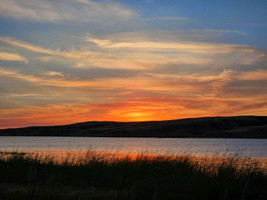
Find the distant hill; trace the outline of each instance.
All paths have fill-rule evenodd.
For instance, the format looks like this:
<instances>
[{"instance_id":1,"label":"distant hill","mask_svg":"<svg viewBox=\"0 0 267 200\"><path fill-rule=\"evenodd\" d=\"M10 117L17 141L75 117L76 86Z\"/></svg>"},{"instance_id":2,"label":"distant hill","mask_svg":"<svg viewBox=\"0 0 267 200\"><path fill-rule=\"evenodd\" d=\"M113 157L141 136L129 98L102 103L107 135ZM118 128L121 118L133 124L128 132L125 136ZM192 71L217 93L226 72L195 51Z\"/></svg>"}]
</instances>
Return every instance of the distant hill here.
<instances>
[{"instance_id":1,"label":"distant hill","mask_svg":"<svg viewBox=\"0 0 267 200\"><path fill-rule=\"evenodd\" d=\"M8 129L0 129L0 136L76 136L99 137L158 137L165 138L163 137L174 138L267 138L267 116L237 116L235 117L214 117L196 118L162 121L138 122L95 122L97 121L79 123L67 125L55 126L39 126L22 128Z\"/></svg>"}]
</instances>

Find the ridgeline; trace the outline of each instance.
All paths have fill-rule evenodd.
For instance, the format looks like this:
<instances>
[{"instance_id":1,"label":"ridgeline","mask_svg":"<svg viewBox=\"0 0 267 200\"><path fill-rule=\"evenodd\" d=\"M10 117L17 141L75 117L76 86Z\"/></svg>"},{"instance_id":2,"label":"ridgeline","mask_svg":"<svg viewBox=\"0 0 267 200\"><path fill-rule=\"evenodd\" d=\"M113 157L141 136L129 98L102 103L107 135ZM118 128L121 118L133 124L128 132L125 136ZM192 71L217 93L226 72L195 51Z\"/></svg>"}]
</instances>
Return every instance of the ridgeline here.
<instances>
[{"instance_id":1,"label":"ridgeline","mask_svg":"<svg viewBox=\"0 0 267 200\"><path fill-rule=\"evenodd\" d=\"M233 117L216 117L194 118L174 120L162 121L136 122L98 122L96 121L79 123L67 125L53 126L38 126L22 128L2 129L0 131L0 136L73 136L96 137L147 137L170 138L267 138L267 116L237 116Z\"/></svg>"}]
</instances>

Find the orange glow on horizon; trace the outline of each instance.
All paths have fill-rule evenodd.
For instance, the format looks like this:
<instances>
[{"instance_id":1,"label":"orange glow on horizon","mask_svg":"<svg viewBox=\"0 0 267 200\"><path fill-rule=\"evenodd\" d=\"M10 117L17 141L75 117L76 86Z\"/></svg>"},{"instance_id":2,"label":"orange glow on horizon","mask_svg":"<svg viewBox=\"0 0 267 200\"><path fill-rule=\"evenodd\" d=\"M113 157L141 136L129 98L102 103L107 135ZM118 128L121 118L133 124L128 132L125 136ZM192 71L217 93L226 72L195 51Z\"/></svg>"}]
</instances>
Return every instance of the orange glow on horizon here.
<instances>
[{"instance_id":1,"label":"orange glow on horizon","mask_svg":"<svg viewBox=\"0 0 267 200\"><path fill-rule=\"evenodd\" d=\"M0 42L29 51L37 53L36 59L27 58L13 53L2 53L2 58L7 60L20 61L23 65L32 64L39 59L43 62L52 62L49 66L54 66L54 62L59 62L59 66L54 69L40 69L32 72L25 70L23 66L15 68L0 66L0 74L4 85L2 89L4 93L0 109L0 128L11 128L41 125L59 125L89 121L117 121L122 122L145 121L154 121L213 116L254 115L267 115L267 102L266 84L267 70L257 69L250 71L239 71L234 68L224 67L232 65L248 65L253 66L257 63L261 63L261 59L266 56L262 51L241 45L221 44L218 51L218 44L200 43L184 43L176 42L174 47L171 41L159 42L155 41L151 43L150 39L141 43L110 43L106 44L101 40L95 41L99 48L97 52L91 52L87 48L78 50L72 49L68 51L53 50L7 37L0 37ZM178 71L189 64L187 72ZM209 65L211 72L206 71L205 65ZM60 67L65 58L65 68ZM91 67L86 68L88 63L93 63ZM146 53L142 48L146 46ZM223 59L218 59L223 54ZM44 55L41 59L39 54Z\"/></svg>"},{"instance_id":2,"label":"orange glow on horizon","mask_svg":"<svg viewBox=\"0 0 267 200\"><path fill-rule=\"evenodd\" d=\"M62 125L81 122L92 121L116 121L120 122L155 121L169 120L187 118L218 116L241 115L247 115L251 114L260 115L266 115L266 113L262 113L262 109L256 110L252 107L250 112L244 113L242 109L239 105L235 105L235 110L231 109L232 105L228 105L224 102L217 100L207 100L205 101L197 100L193 102L188 100L180 101L173 99L163 99L165 100L154 99L154 101L125 103L97 104L92 105L60 106L53 106L53 105L44 107L28 108L8 110L3 115L7 116L4 118L0 119L1 123L0 128L12 128L39 125ZM16 117L8 117L8 116L16 115ZM219 106L223 111L218 110ZM224 111L229 110L229 113Z\"/></svg>"}]
</instances>

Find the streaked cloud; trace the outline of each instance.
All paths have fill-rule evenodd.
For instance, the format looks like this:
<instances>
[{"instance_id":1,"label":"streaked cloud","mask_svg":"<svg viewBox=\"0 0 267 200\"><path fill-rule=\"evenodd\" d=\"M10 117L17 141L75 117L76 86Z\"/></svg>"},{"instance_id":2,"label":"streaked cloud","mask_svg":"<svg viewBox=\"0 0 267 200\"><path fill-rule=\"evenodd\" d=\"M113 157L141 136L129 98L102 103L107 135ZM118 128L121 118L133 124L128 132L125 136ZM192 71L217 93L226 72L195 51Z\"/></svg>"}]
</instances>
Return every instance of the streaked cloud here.
<instances>
[{"instance_id":1,"label":"streaked cloud","mask_svg":"<svg viewBox=\"0 0 267 200\"><path fill-rule=\"evenodd\" d=\"M115 20L119 21L123 21L131 19L138 15L132 10L120 4L113 2L109 1L105 1L77 0L71 1L73 0L2 0L0 3L0 17L12 18L18 20L24 20L33 21L54 23L69 22L86 22L103 23L107 23L111 22Z\"/></svg>"},{"instance_id":2,"label":"streaked cloud","mask_svg":"<svg viewBox=\"0 0 267 200\"><path fill-rule=\"evenodd\" d=\"M166 20L170 20L181 21L189 20L187 19L189 18L179 17L165 16L163 17L158 17L159 20L164 20L162 21Z\"/></svg>"},{"instance_id":3,"label":"streaked cloud","mask_svg":"<svg viewBox=\"0 0 267 200\"><path fill-rule=\"evenodd\" d=\"M244 52L248 52L253 50L252 49L248 47L239 45L223 44L195 43L174 42L167 41L169 42L151 41L129 42L114 42L107 40L103 40L87 38L86 41L92 42L102 47L109 48L120 48L139 49L143 49L147 50L148 49L152 51L161 50L175 50L181 52L186 52L202 54L220 54L229 53L235 51L238 49Z\"/></svg>"},{"instance_id":4,"label":"streaked cloud","mask_svg":"<svg viewBox=\"0 0 267 200\"><path fill-rule=\"evenodd\" d=\"M0 52L0 60L13 61L18 61L27 63L28 61L26 58L18 54L11 53L5 52Z\"/></svg>"},{"instance_id":5,"label":"streaked cloud","mask_svg":"<svg viewBox=\"0 0 267 200\"><path fill-rule=\"evenodd\" d=\"M191 19L183 17L166 16L162 16L160 17L147 18L144 20L149 21L153 21L157 20L162 21L176 21L185 22Z\"/></svg>"},{"instance_id":6,"label":"streaked cloud","mask_svg":"<svg viewBox=\"0 0 267 200\"><path fill-rule=\"evenodd\" d=\"M13 46L19 47L27 50L39 53L50 55L54 55L61 56L69 58L80 59L80 58L90 56L90 51L86 50L87 51L78 51L74 49L71 49L71 51L63 52L65 51L47 49L42 47L30 44L16 39L9 37L0 37L0 42L3 42L9 44Z\"/></svg>"},{"instance_id":7,"label":"streaked cloud","mask_svg":"<svg viewBox=\"0 0 267 200\"><path fill-rule=\"evenodd\" d=\"M260 70L256 71L244 72L240 74L239 73L239 78L243 80L266 80L267 82L267 69L265 70Z\"/></svg>"},{"instance_id":8,"label":"streaked cloud","mask_svg":"<svg viewBox=\"0 0 267 200\"><path fill-rule=\"evenodd\" d=\"M61 87L59 86L68 87L77 87L90 86L94 86L98 84L96 81L96 83L88 81L72 81L64 79L62 76L58 77L57 75L56 77L54 72L48 72L42 75L45 75L43 76L38 76L30 75L26 75L14 70L13 71L4 69L5 68L0 68L0 76L23 80L23 81L36 83L38 85L47 85L56 86ZM48 75L52 78L47 78L47 76ZM52 73L52 77L51 75Z\"/></svg>"},{"instance_id":9,"label":"streaked cloud","mask_svg":"<svg viewBox=\"0 0 267 200\"><path fill-rule=\"evenodd\" d=\"M93 43L104 49L107 52L112 52L112 55L120 57L122 55L129 60L133 60L143 64L143 66L150 67L154 66L165 65L169 63L175 63L176 65L187 64L199 66L200 65L208 65L213 67L217 66L223 69L227 65L249 65L266 58L266 52L245 45L241 45L220 43L211 43L187 41L183 40L175 39L176 32L168 35L154 33L154 35L138 33L111 35L105 36L101 38L95 38L91 36L85 38L86 41Z\"/></svg>"},{"instance_id":10,"label":"streaked cloud","mask_svg":"<svg viewBox=\"0 0 267 200\"><path fill-rule=\"evenodd\" d=\"M0 127L12 127L43 124L48 125L94 120L133 121L174 119L188 117L239 115L248 114L267 115L267 64L266 43L264 26L251 25L256 23L263 24L263 8L258 9L259 15L244 5L248 11L241 10L237 12L230 7L225 7L223 3L210 2L211 9L205 13L190 1L182 2L145 1L73 0L1 0L0 8L0 50ZM216 5L220 5L221 11L218 15ZM243 19L237 18L241 11ZM256 15L262 19L255 19Z\"/></svg>"},{"instance_id":11,"label":"streaked cloud","mask_svg":"<svg viewBox=\"0 0 267 200\"><path fill-rule=\"evenodd\" d=\"M29 44L25 42L9 37L0 37L0 42L2 42L15 46L19 47L32 51L45 54L56 54L57 52L58 51L54 51L37 46Z\"/></svg>"},{"instance_id":12,"label":"streaked cloud","mask_svg":"<svg viewBox=\"0 0 267 200\"><path fill-rule=\"evenodd\" d=\"M71 66L74 68L87 68L96 67L114 69L139 69L139 70L155 68L156 66L170 64L168 63L199 65L214 65L215 61L217 66L225 67L226 63L230 64L247 65L251 64L266 58L265 52L243 45L239 45L216 43L208 43L176 41L172 41L163 37L155 39L151 38L141 37L137 34L130 37L133 40L129 41L128 34L124 35L119 34L115 35L107 36L107 38L100 38L86 37L87 46L79 49L72 48L68 50L53 50L34 45L9 37L0 37L0 41L10 45L28 50L34 52L44 54L44 56L37 56L35 58L43 61L60 60L58 57L62 57L73 60L71 61L77 63ZM101 48L92 50L94 47L91 45L94 44Z\"/></svg>"},{"instance_id":13,"label":"streaked cloud","mask_svg":"<svg viewBox=\"0 0 267 200\"><path fill-rule=\"evenodd\" d=\"M51 77L56 76L63 77L64 75L60 72L53 71L49 71L42 74L48 76L53 76Z\"/></svg>"},{"instance_id":14,"label":"streaked cloud","mask_svg":"<svg viewBox=\"0 0 267 200\"><path fill-rule=\"evenodd\" d=\"M234 33L242 35L249 35L247 32L235 30L229 30L215 29L204 29L202 30L196 30L194 31L209 33L207 32L214 33Z\"/></svg>"}]
</instances>

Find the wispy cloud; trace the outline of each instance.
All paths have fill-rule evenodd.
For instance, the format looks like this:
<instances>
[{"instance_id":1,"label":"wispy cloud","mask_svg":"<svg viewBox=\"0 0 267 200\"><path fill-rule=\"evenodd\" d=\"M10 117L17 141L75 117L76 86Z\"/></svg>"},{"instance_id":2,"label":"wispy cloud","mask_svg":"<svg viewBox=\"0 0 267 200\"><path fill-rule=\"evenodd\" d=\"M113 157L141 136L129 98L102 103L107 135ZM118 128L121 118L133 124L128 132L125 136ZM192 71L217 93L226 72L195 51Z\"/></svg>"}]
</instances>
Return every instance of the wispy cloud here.
<instances>
[{"instance_id":1,"label":"wispy cloud","mask_svg":"<svg viewBox=\"0 0 267 200\"><path fill-rule=\"evenodd\" d=\"M236 16L235 7L238 3L233 3L231 8L219 3L211 3L209 13L196 12L201 6L192 1L184 3L147 0L135 1L99 0L0 0L0 26L0 121L8 126L23 126L27 125L67 123L90 120L107 120L124 121L157 120L206 116L249 114L267 115L267 57L263 26L262 15L265 14L263 7L256 3L249 3L239 12L240 18ZM215 10L220 6L220 11Z\"/></svg>"},{"instance_id":2,"label":"wispy cloud","mask_svg":"<svg viewBox=\"0 0 267 200\"><path fill-rule=\"evenodd\" d=\"M27 55L28 50L31 54L31 62L45 62L47 69L43 68L32 72L19 68L14 68L0 67L0 82L13 83L6 88L0 88L3 94L0 102L4 107L0 107L1 115L0 119L8 124L15 120L21 121L38 124L44 121L51 123L64 123L73 122L73 116L79 116L79 121L84 121L90 119L123 121L157 120L217 115L231 115L245 113L264 113L264 109L267 109L266 100L267 96L266 83L266 52L244 45L173 40L174 35L156 35L153 38L150 34L128 33L121 34L110 34L95 36L91 35L82 39L86 41L83 47L78 49L73 48L63 50L46 48L8 37L1 37L0 41L9 45L15 50L26 51L23 55ZM56 65L63 60L65 64L63 68ZM76 98L68 98L73 95ZM167 68L171 65L172 69ZM93 72L94 76L90 76Z\"/></svg>"},{"instance_id":3,"label":"wispy cloud","mask_svg":"<svg viewBox=\"0 0 267 200\"><path fill-rule=\"evenodd\" d=\"M233 33L243 35L249 35L247 32L235 30L231 30L215 29L205 29L201 30L193 30L191 31L199 32L210 33L208 32L213 33Z\"/></svg>"},{"instance_id":4,"label":"wispy cloud","mask_svg":"<svg viewBox=\"0 0 267 200\"><path fill-rule=\"evenodd\" d=\"M14 84L18 79L32 84L36 87L23 87L17 92L13 96L12 90L5 93L0 101L5 107L1 108L1 120L12 123L16 120L37 124L42 122L57 123L68 123L73 122L73 116L79 116L78 121L85 121L89 119L103 120L103 115L105 116L104 120L129 121L158 119L158 120L188 117L193 117L217 115L224 115L257 112L267 109L266 98L266 89L261 83L266 76L267 72L262 70L249 72L240 73L236 71L226 70L214 75L192 74L163 74L151 73L141 74L137 77L121 78L105 78L94 80L79 80L79 77L72 77L53 71L49 71L38 76L23 74L19 72L0 68L0 76L4 77L4 80L13 79ZM259 78L253 76L261 74L263 75ZM69 98L72 94L76 98Z\"/></svg>"},{"instance_id":5,"label":"wispy cloud","mask_svg":"<svg viewBox=\"0 0 267 200\"><path fill-rule=\"evenodd\" d=\"M162 17L157 17L158 20L162 20L163 21L167 20L182 21L186 21L190 19L183 17L178 17L168 16L164 16Z\"/></svg>"},{"instance_id":6,"label":"wispy cloud","mask_svg":"<svg viewBox=\"0 0 267 200\"><path fill-rule=\"evenodd\" d=\"M0 5L0 17L12 18L18 20L26 20L31 21L46 22L57 23L74 21L75 22L92 22L103 23L110 22L114 20L121 21L128 20L133 18L138 15L132 10L120 4L109 1L101 1L103 2L88 0L26 0L1 0Z\"/></svg>"},{"instance_id":7,"label":"wispy cloud","mask_svg":"<svg viewBox=\"0 0 267 200\"><path fill-rule=\"evenodd\" d=\"M243 80L265 80L267 83L267 69L265 70L259 70L255 71L245 72L239 74L239 78Z\"/></svg>"},{"instance_id":8,"label":"wispy cloud","mask_svg":"<svg viewBox=\"0 0 267 200\"><path fill-rule=\"evenodd\" d=\"M0 41L11 45L19 47L32 51L45 54L55 54L58 52L56 51L51 51L53 50L43 48L38 46L32 45L22 41L14 39L15 38L7 37L2 37L1 35L0 40Z\"/></svg>"},{"instance_id":9,"label":"wispy cloud","mask_svg":"<svg viewBox=\"0 0 267 200\"><path fill-rule=\"evenodd\" d=\"M97 45L107 52L112 52L113 56L123 57L129 60L137 61L145 66L157 66L169 63L175 63L176 65L187 64L199 66L200 65L214 66L223 67L227 65L247 65L252 64L266 58L266 52L244 45L218 43L198 42L175 39L176 32L166 35L155 32L154 36L150 36L149 34L136 33L128 34L108 35L103 37L97 38L89 36L84 40Z\"/></svg>"},{"instance_id":10,"label":"wispy cloud","mask_svg":"<svg viewBox=\"0 0 267 200\"><path fill-rule=\"evenodd\" d=\"M15 39L10 37L0 37L0 42L3 42L13 46L19 47L33 52L50 55L55 56L61 56L69 58L78 59L80 59L85 57L89 57L93 54L88 49L81 51L81 50L79 51L75 49L74 48L69 51L64 51L48 49L38 46L27 43L20 40Z\"/></svg>"},{"instance_id":11,"label":"wispy cloud","mask_svg":"<svg viewBox=\"0 0 267 200\"><path fill-rule=\"evenodd\" d=\"M45 48L31 44L9 37L0 37L0 41L16 47L22 48L37 53L44 54L43 56L37 55L36 58L44 62L59 61L63 58L71 59L70 67L77 68L89 68L93 67L113 69L132 69L137 70L152 69L161 66L168 65L172 63L176 65L194 65L196 67L200 65L204 65L212 67L214 69L218 68L224 69L225 66L236 65L250 65L259 61L266 59L266 55L264 51L258 50L245 45L241 45L217 43L209 43L177 41L171 41L172 38L158 37L157 33L155 37L140 36L138 33L130 35L128 34L109 35L98 38L89 36L84 39L89 43L82 48L78 49L72 48L68 50L54 50Z\"/></svg>"},{"instance_id":12,"label":"wispy cloud","mask_svg":"<svg viewBox=\"0 0 267 200\"><path fill-rule=\"evenodd\" d=\"M63 77L64 75L60 72L53 71L49 71L42 74L46 76L59 77Z\"/></svg>"},{"instance_id":13,"label":"wispy cloud","mask_svg":"<svg viewBox=\"0 0 267 200\"><path fill-rule=\"evenodd\" d=\"M185 22L190 20L189 18L183 17L167 16L158 16L160 17L145 18L145 21L175 21L180 22L178 21L182 22Z\"/></svg>"},{"instance_id":14,"label":"wispy cloud","mask_svg":"<svg viewBox=\"0 0 267 200\"><path fill-rule=\"evenodd\" d=\"M27 63L28 61L26 58L18 54L11 53L5 52L0 52L0 60L13 61L18 61Z\"/></svg>"},{"instance_id":15,"label":"wispy cloud","mask_svg":"<svg viewBox=\"0 0 267 200\"><path fill-rule=\"evenodd\" d=\"M87 38L86 41L92 42L102 47L109 48L121 48L136 49L165 50L173 50L185 52L204 54L211 54L228 53L242 46L237 45L219 44L200 43L186 42L188 43L182 42L173 42L169 41L165 42L155 41L142 41L136 42L138 41L130 42L113 42L109 40L104 40ZM243 48L244 52L247 48Z\"/></svg>"},{"instance_id":16,"label":"wispy cloud","mask_svg":"<svg viewBox=\"0 0 267 200\"><path fill-rule=\"evenodd\" d=\"M144 35L138 33L132 33L105 35L95 37L91 35L86 37L84 47L77 49L73 47L71 49L63 50L56 49L56 50L45 48L24 42L20 40L8 37L0 37L0 41L10 45L40 54L34 58L43 62L53 62L55 63L64 61L65 63L69 62L68 67L84 69L89 68L123 69L142 70L153 70L170 66L182 69L183 65L191 65L187 68L187 72L193 71L193 69L197 70L201 67L206 66L210 73L216 73L225 69L231 69L232 67L244 65L256 65L253 67L261 66L256 63L266 62L266 52L244 45L216 43L211 43L173 40L174 35L162 35L155 33L154 37L148 34ZM163 72L168 74L168 71Z\"/></svg>"},{"instance_id":17,"label":"wispy cloud","mask_svg":"<svg viewBox=\"0 0 267 200\"><path fill-rule=\"evenodd\" d=\"M0 67L0 76L6 77L23 80L23 81L36 83L38 85L48 85L61 87L80 87L91 86L95 86L99 83L96 82L84 81L73 81L64 79L62 76L58 76L60 74L54 72L47 72L42 76L26 75L14 70L8 70L2 67ZM47 75L51 77L49 79L47 76ZM56 76L55 76L56 74L58 75Z\"/></svg>"}]
</instances>

